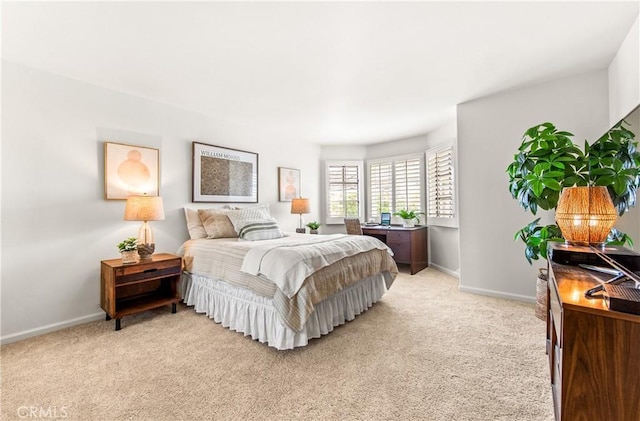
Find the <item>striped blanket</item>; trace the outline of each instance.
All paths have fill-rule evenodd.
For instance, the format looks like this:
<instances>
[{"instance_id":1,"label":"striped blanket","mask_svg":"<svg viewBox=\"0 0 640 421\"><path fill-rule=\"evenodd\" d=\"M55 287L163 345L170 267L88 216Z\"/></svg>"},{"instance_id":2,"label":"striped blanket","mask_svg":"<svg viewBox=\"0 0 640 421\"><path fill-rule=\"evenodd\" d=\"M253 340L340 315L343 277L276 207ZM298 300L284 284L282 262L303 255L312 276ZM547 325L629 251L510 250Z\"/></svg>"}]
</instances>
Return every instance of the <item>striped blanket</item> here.
<instances>
[{"instance_id":1,"label":"striped blanket","mask_svg":"<svg viewBox=\"0 0 640 421\"><path fill-rule=\"evenodd\" d=\"M371 237L363 236L317 236L291 234L284 238L254 242L240 241L236 238L187 240L177 252L183 256L186 271L213 279L222 280L234 286L248 289L259 295L271 298L284 324L295 331L299 331L303 327L316 304L364 278L383 272L389 289L398 272L396 265L386 245ZM309 275L303 278L299 287L292 284L285 288L288 292L283 291L277 284L287 283L281 279L269 280L284 270L277 268L277 252L266 260L276 259L263 267L255 262L271 254L267 249L284 249L288 260L292 254L309 255L310 250L325 251L333 248L332 241L339 245L328 258L321 255L315 257L316 261L310 264L314 268ZM286 260L283 267L296 267L297 263ZM249 273L241 271L246 256L252 255L244 266ZM343 257L337 258L341 252ZM299 247L298 252L292 251ZM271 272L266 275L262 272Z\"/></svg>"}]
</instances>

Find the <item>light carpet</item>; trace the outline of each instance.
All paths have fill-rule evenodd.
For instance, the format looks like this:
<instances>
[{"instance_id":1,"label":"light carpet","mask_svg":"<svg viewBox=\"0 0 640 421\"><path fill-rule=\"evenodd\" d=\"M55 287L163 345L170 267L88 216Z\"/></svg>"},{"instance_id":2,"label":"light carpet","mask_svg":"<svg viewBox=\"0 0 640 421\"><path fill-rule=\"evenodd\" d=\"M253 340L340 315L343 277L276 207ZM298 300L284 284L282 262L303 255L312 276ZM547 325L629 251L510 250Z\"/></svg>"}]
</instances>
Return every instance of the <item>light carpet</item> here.
<instances>
[{"instance_id":1,"label":"light carpet","mask_svg":"<svg viewBox=\"0 0 640 421\"><path fill-rule=\"evenodd\" d=\"M534 316L534 305L459 292L456 279L430 268L412 276L401 272L388 293L368 311L324 337L310 341L309 346L289 351L278 351L225 328L182 304L175 315L167 307L123 318L121 331L115 333L113 321L97 321L7 345L1 347L2 420L25 419L24 413L35 410L43 418L90 420L507 420L553 420L553 413L545 346L545 324Z\"/></svg>"}]
</instances>

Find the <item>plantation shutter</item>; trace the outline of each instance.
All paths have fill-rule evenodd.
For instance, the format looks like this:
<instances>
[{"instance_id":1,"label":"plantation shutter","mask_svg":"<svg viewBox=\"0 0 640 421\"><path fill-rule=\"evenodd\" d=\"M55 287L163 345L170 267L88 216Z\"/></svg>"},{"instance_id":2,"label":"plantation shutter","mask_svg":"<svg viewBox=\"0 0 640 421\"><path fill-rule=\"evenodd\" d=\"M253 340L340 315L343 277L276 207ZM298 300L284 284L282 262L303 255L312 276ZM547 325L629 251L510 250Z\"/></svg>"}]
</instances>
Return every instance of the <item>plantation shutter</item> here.
<instances>
[{"instance_id":1,"label":"plantation shutter","mask_svg":"<svg viewBox=\"0 0 640 421\"><path fill-rule=\"evenodd\" d=\"M380 221L381 213L385 212L392 213L402 210L422 212L424 208L425 183L424 178L424 155L420 154L368 161L368 217L376 221Z\"/></svg>"},{"instance_id":2,"label":"plantation shutter","mask_svg":"<svg viewBox=\"0 0 640 421\"><path fill-rule=\"evenodd\" d=\"M453 145L448 147L427 152L427 179L428 201L428 216L436 218L455 218L454 197L454 184Z\"/></svg>"},{"instance_id":3,"label":"plantation shutter","mask_svg":"<svg viewBox=\"0 0 640 421\"><path fill-rule=\"evenodd\" d=\"M379 220L382 212L392 212L391 206L393 198L393 189L392 164L389 160L388 162L380 162L371 164L369 173L370 177L370 218Z\"/></svg>"},{"instance_id":4,"label":"plantation shutter","mask_svg":"<svg viewBox=\"0 0 640 421\"><path fill-rule=\"evenodd\" d=\"M421 170L420 159L410 159L395 162L395 210L403 209L410 210L421 210Z\"/></svg>"},{"instance_id":5,"label":"plantation shutter","mask_svg":"<svg viewBox=\"0 0 640 421\"><path fill-rule=\"evenodd\" d=\"M328 218L339 218L341 223L343 217L359 217L360 201L360 171L361 165L335 165L329 164L327 168L328 176Z\"/></svg>"}]
</instances>

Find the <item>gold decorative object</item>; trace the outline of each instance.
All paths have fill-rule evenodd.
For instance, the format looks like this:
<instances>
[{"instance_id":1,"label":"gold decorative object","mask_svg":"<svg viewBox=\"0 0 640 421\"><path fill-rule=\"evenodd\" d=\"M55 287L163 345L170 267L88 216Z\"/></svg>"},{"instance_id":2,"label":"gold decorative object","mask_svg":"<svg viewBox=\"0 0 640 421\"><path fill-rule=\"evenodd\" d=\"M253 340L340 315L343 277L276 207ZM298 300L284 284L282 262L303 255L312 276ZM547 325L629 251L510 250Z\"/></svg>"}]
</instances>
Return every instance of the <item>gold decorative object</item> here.
<instances>
[{"instance_id":1,"label":"gold decorative object","mask_svg":"<svg viewBox=\"0 0 640 421\"><path fill-rule=\"evenodd\" d=\"M556 210L556 221L565 239L570 243L579 245L600 244L604 243L617 218L616 210L606 187L602 186L582 186L564 188Z\"/></svg>"}]
</instances>

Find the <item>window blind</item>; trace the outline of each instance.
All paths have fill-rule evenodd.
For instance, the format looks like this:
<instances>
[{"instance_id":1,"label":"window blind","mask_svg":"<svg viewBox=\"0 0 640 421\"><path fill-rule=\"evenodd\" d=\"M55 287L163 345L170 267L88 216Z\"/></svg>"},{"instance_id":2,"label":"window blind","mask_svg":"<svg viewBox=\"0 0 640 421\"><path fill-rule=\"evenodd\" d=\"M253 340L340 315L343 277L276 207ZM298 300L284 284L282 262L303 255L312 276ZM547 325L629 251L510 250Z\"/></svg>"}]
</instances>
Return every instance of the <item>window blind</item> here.
<instances>
[{"instance_id":1,"label":"window blind","mask_svg":"<svg viewBox=\"0 0 640 421\"><path fill-rule=\"evenodd\" d=\"M392 162L379 162L370 165L370 217L379 220L382 212L392 212L393 190Z\"/></svg>"},{"instance_id":2,"label":"window blind","mask_svg":"<svg viewBox=\"0 0 640 421\"><path fill-rule=\"evenodd\" d=\"M327 168L328 176L328 218L359 217L360 201L360 165L333 165L329 164Z\"/></svg>"},{"instance_id":3,"label":"window blind","mask_svg":"<svg viewBox=\"0 0 640 421\"><path fill-rule=\"evenodd\" d=\"M386 160L377 160L369 163L369 178L368 182L369 190L369 217L375 220L379 220L382 212L388 212L392 213L401 209L422 211L423 207L423 195L424 187L422 173L424 167L422 155L403 156Z\"/></svg>"},{"instance_id":4,"label":"window blind","mask_svg":"<svg viewBox=\"0 0 640 421\"><path fill-rule=\"evenodd\" d=\"M421 210L422 195L421 194L422 189L421 184L421 172L420 159L409 159L402 161L395 161L395 210L403 209L410 210Z\"/></svg>"},{"instance_id":5,"label":"window blind","mask_svg":"<svg viewBox=\"0 0 640 421\"><path fill-rule=\"evenodd\" d=\"M427 180L428 202L428 216L439 218L455 218L454 197L454 174L453 151L453 145L447 147L427 152Z\"/></svg>"}]
</instances>

